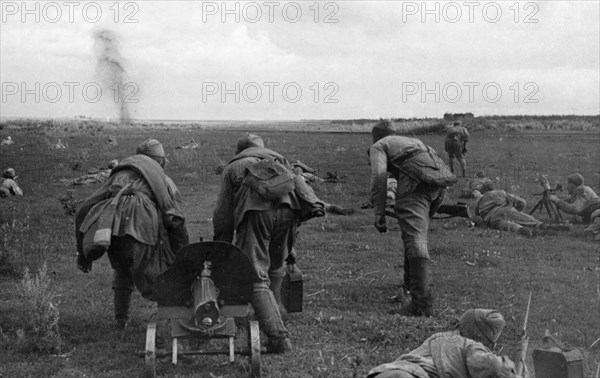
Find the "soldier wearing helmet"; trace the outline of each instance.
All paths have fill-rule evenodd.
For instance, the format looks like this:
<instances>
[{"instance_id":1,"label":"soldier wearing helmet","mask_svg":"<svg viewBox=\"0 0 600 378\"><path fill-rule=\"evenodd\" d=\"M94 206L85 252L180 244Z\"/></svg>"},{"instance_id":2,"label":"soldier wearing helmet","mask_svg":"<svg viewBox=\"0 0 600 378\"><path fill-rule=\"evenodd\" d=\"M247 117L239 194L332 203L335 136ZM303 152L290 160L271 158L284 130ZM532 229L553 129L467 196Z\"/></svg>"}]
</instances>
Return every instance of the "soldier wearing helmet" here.
<instances>
[{"instance_id":1,"label":"soldier wearing helmet","mask_svg":"<svg viewBox=\"0 0 600 378\"><path fill-rule=\"evenodd\" d=\"M575 214L581 217L584 223L591 223L591 216L593 212L600 209L600 199L591 187L584 185L584 179L582 175L578 173L573 173L567 177L567 190L570 196L568 199L563 200L554 195L549 195L549 200L555 203L558 208L568 214Z\"/></svg>"},{"instance_id":2,"label":"soldier wearing helmet","mask_svg":"<svg viewBox=\"0 0 600 378\"><path fill-rule=\"evenodd\" d=\"M19 185L18 185L16 181L17 177L16 172L13 168L8 168L2 173L2 178L0 182L0 197L8 197L9 195L22 196L23 192Z\"/></svg>"},{"instance_id":3,"label":"soldier wearing helmet","mask_svg":"<svg viewBox=\"0 0 600 378\"><path fill-rule=\"evenodd\" d=\"M92 260L99 257L91 254L98 246L98 236L106 236L107 252L113 271L112 289L114 293L114 311L116 326L123 329L128 323L130 311L130 297L135 286L144 298L153 300L152 285L156 277L168 269L172 263L178 250L189 242L180 192L172 180L163 172L166 161L163 145L155 139L148 139L137 146L136 154L125 159L112 169L109 179L80 208L76 216L77 248L77 267L85 273L90 272Z\"/></svg>"},{"instance_id":4,"label":"soldier wearing helmet","mask_svg":"<svg viewBox=\"0 0 600 378\"><path fill-rule=\"evenodd\" d=\"M497 311L481 309L472 309L464 313L460 320L458 329L453 331L435 333L426 340L417 348L406 354L402 355L392 362L379 365L369 371L367 378L413 378L436 377L471 377L475 378L494 377L517 378L528 375L526 368L517 373L514 362L505 356L497 356L489 349L490 345L496 342L505 325L502 315Z\"/></svg>"},{"instance_id":5,"label":"soldier wearing helmet","mask_svg":"<svg viewBox=\"0 0 600 378\"><path fill-rule=\"evenodd\" d=\"M462 173L462 177L466 177L466 162L465 155L467 151L467 145L469 138L469 134L466 128L463 126L461 121L456 121L447 129L447 133L445 141L445 149L449 157L449 167L454 174L454 160L458 160Z\"/></svg>"}]
</instances>

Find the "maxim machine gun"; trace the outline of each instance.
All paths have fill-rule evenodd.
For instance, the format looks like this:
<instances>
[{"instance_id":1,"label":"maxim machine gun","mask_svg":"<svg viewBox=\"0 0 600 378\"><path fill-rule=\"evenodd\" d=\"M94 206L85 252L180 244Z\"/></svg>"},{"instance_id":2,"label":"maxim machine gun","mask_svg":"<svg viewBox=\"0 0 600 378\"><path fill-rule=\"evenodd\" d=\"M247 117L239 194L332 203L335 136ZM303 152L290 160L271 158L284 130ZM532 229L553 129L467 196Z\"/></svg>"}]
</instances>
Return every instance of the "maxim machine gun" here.
<instances>
[{"instance_id":1,"label":"maxim machine gun","mask_svg":"<svg viewBox=\"0 0 600 378\"><path fill-rule=\"evenodd\" d=\"M555 203L549 200L549 196L556 193L562 191L562 185L559 183L556 184L555 188L551 188L547 178L545 175L539 175L538 181L543 188L543 192L535 194L533 196L541 196L541 198L531 210L528 215L531 215L537 210L541 212L544 208L551 219L552 219L556 222L562 222L562 216L560 212Z\"/></svg>"},{"instance_id":2,"label":"maxim machine gun","mask_svg":"<svg viewBox=\"0 0 600 378\"><path fill-rule=\"evenodd\" d=\"M156 377L156 358L171 355L173 365L177 363L178 356L228 354L230 363L235 362L235 353L250 356L251 377L259 377L261 373L260 360L260 339L259 326L256 321L247 319L249 315L253 284L251 263L240 249L230 243L214 241L189 244L180 250L172 266L157 279L153 286L153 294L158 304L158 315L153 317L147 327L145 356L146 376ZM228 339L228 348L206 349L210 344L199 342L211 338ZM241 345L236 346L237 329L235 319L240 319L240 324L247 324L247 333ZM172 344L170 353L157 348L157 334L163 338L168 337L167 344ZM157 331L162 325L166 329ZM203 346L194 350L195 345Z\"/></svg>"}]
</instances>

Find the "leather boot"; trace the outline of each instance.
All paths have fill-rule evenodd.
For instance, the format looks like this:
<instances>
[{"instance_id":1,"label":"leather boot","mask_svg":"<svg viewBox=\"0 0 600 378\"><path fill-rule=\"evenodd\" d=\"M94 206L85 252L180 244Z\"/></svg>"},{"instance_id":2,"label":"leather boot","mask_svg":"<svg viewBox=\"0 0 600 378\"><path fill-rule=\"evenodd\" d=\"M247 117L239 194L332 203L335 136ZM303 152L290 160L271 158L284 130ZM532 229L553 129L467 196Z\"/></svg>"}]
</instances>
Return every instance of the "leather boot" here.
<instances>
[{"instance_id":1,"label":"leather boot","mask_svg":"<svg viewBox=\"0 0 600 378\"><path fill-rule=\"evenodd\" d=\"M403 276L403 282L400 287L398 294L391 297L392 302L396 303L400 303L402 305L409 303L410 299L410 267L405 253L403 267L404 271ZM391 312L394 313L394 311Z\"/></svg>"},{"instance_id":2,"label":"leather boot","mask_svg":"<svg viewBox=\"0 0 600 378\"><path fill-rule=\"evenodd\" d=\"M114 294L114 303L115 325L116 329L125 329L129 323L130 309L130 302L132 291L128 289L122 288L113 288Z\"/></svg>"},{"instance_id":3,"label":"leather boot","mask_svg":"<svg viewBox=\"0 0 600 378\"><path fill-rule=\"evenodd\" d=\"M281 307L282 303L281 298L281 290L284 276L269 276L270 281L270 285L269 287L272 292L276 302Z\"/></svg>"},{"instance_id":4,"label":"leather boot","mask_svg":"<svg viewBox=\"0 0 600 378\"><path fill-rule=\"evenodd\" d=\"M431 261L426 258L409 258L410 272L410 292L411 300L409 304L403 307L400 311L400 315L415 316L433 316L433 296L431 290Z\"/></svg>"},{"instance_id":5,"label":"leather boot","mask_svg":"<svg viewBox=\"0 0 600 378\"><path fill-rule=\"evenodd\" d=\"M410 292L410 266L409 261L405 252L404 261L404 266L403 285L402 289L404 297L408 297L408 296Z\"/></svg>"},{"instance_id":6,"label":"leather boot","mask_svg":"<svg viewBox=\"0 0 600 378\"><path fill-rule=\"evenodd\" d=\"M253 293L252 306L261 329L267 336L267 352L272 353L285 353L291 351L292 347L288 337L288 332L283 323L276 300L272 292L267 288L265 283L265 287L255 288Z\"/></svg>"}]
</instances>

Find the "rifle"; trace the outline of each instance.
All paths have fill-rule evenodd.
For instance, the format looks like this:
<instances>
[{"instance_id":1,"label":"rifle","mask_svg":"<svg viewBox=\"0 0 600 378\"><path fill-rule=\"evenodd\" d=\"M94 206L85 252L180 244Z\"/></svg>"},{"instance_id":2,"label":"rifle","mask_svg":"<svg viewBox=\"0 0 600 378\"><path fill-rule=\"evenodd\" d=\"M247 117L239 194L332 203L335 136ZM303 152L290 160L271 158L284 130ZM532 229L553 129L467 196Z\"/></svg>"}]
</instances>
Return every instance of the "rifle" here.
<instances>
[{"instance_id":1,"label":"rifle","mask_svg":"<svg viewBox=\"0 0 600 378\"><path fill-rule=\"evenodd\" d=\"M526 331L530 309L532 294L530 291L525 317L521 331L522 333L519 347L517 351L516 366L516 370L518 374L522 375L526 368L525 365L526 353L527 351L529 338Z\"/></svg>"},{"instance_id":2,"label":"rifle","mask_svg":"<svg viewBox=\"0 0 600 378\"><path fill-rule=\"evenodd\" d=\"M432 217L431 219L439 220L440 219L446 219L454 217L459 217L469 219L471 219L470 211L467 205L460 202L454 205L441 205L437 210L435 214L443 214L447 215L443 217L437 216ZM385 214L390 217L397 218L396 214L394 210L393 205L386 207Z\"/></svg>"}]
</instances>

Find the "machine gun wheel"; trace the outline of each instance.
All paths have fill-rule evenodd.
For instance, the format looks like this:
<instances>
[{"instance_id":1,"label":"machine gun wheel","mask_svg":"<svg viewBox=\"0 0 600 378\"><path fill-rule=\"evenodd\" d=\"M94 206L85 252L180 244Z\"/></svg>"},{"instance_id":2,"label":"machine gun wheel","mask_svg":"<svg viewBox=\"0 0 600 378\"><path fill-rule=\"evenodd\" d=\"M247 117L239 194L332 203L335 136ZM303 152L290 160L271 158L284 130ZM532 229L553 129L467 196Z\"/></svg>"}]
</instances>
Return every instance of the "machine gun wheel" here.
<instances>
[{"instance_id":1,"label":"machine gun wheel","mask_svg":"<svg viewBox=\"0 0 600 378\"><path fill-rule=\"evenodd\" d=\"M251 369L251 377L261 377L261 361L260 354L261 350L260 343L260 334L259 325L257 321L251 320L248 325L248 346L250 355Z\"/></svg>"},{"instance_id":2,"label":"machine gun wheel","mask_svg":"<svg viewBox=\"0 0 600 378\"><path fill-rule=\"evenodd\" d=\"M145 376L149 378L156 378L156 332L157 324L154 322L150 322L147 327L146 339L145 356Z\"/></svg>"}]
</instances>

